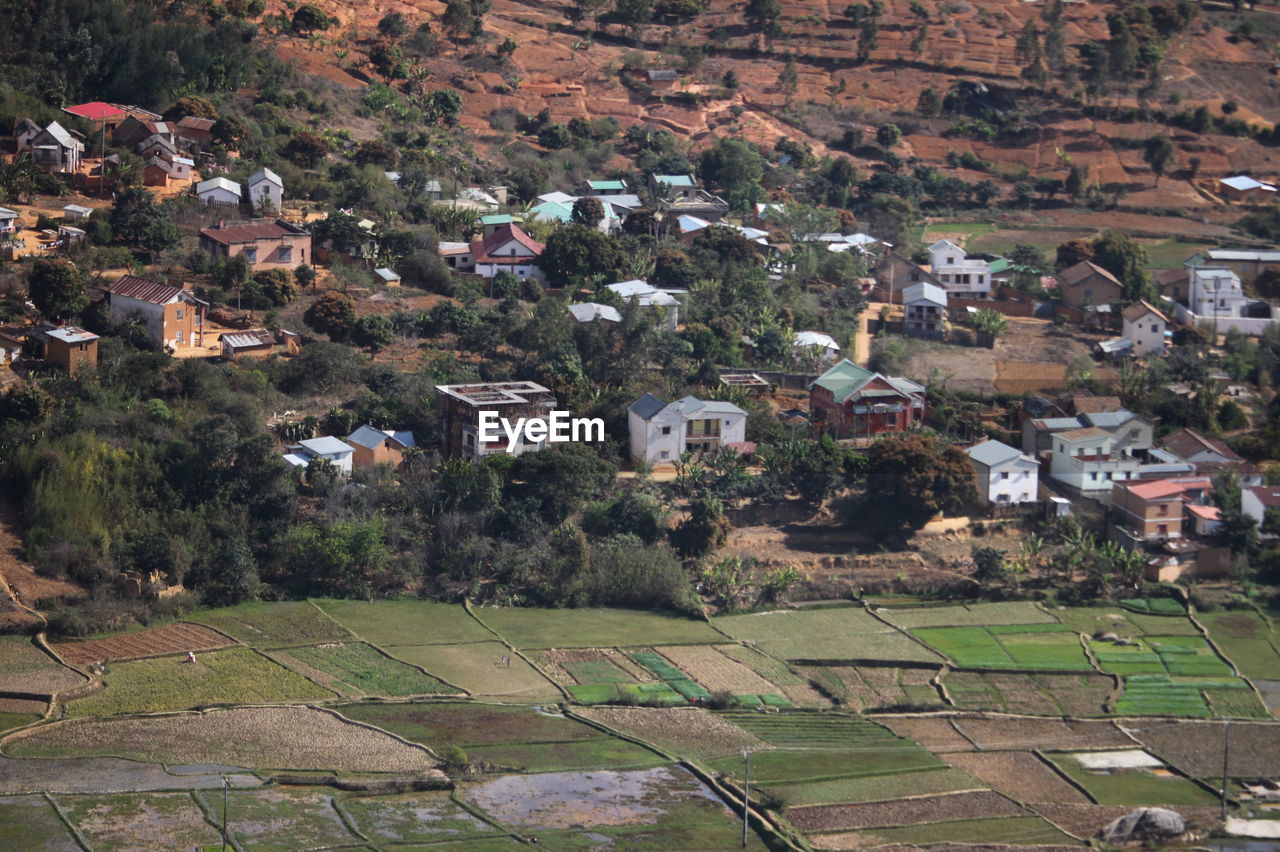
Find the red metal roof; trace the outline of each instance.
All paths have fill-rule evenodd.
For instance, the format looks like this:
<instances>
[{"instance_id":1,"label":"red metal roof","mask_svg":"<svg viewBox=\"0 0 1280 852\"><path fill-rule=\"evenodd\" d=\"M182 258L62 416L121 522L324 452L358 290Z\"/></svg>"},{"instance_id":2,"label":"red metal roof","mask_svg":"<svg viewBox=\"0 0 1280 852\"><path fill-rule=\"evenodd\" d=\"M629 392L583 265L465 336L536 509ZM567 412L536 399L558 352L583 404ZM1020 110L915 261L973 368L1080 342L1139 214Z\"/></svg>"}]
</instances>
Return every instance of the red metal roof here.
<instances>
[{"instance_id":1,"label":"red metal roof","mask_svg":"<svg viewBox=\"0 0 1280 852\"><path fill-rule=\"evenodd\" d=\"M277 239L289 236L303 236L306 232L300 229L290 230L275 222L256 222L234 225L223 228L201 228L200 235L223 245L255 242L261 239Z\"/></svg>"},{"instance_id":2,"label":"red metal roof","mask_svg":"<svg viewBox=\"0 0 1280 852\"><path fill-rule=\"evenodd\" d=\"M529 262L530 258L523 258L507 256L492 256L491 252L513 240L533 252L535 257L540 255L545 248L544 244L535 240L515 224L504 224L483 240L472 243L471 248L475 262L492 262L497 261L509 263Z\"/></svg>"},{"instance_id":3,"label":"red metal roof","mask_svg":"<svg viewBox=\"0 0 1280 852\"><path fill-rule=\"evenodd\" d=\"M160 305L169 303L183 292L182 288L161 282L130 275L126 275L112 284L107 289L112 295L118 295Z\"/></svg>"},{"instance_id":4,"label":"red metal roof","mask_svg":"<svg viewBox=\"0 0 1280 852\"><path fill-rule=\"evenodd\" d=\"M98 101L62 108L67 113L91 120L100 120L125 115L125 110L108 103Z\"/></svg>"}]
</instances>

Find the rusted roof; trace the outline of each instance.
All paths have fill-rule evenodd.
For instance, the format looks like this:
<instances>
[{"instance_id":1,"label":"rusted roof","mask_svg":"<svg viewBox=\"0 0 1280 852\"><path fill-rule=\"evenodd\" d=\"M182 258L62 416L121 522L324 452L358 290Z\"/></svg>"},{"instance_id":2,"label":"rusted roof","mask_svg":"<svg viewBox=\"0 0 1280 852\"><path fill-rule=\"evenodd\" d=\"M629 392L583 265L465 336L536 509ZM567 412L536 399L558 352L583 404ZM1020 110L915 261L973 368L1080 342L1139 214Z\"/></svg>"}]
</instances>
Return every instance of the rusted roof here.
<instances>
[{"instance_id":1,"label":"rusted roof","mask_svg":"<svg viewBox=\"0 0 1280 852\"><path fill-rule=\"evenodd\" d=\"M1112 273L1092 262L1086 260L1078 263L1064 270L1058 274L1058 280L1064 287L1073 287L1083 280L1094 275L1100 276L1114 285L1123 289L1123 285L1119 281Z\"/></svg>"},{"instance_id":2,"label":"rusted roof","mask_svg":"<svg viewBox=\"0 0 1280 852\"><path fill-rule=\"evenodd\" d=\"M508 263L529 262L530 258L523 258L507 256L492 256L491 252L513 240L531 251L535 257L541 255L545 248L544 244L536 241L515 224L509 223L498 228L483 240L474 242L470 248L477 262L503 261Z\"/></svg>"},{"instance_id":3,"label":"rusted roof","mask_svg":"<svg viewBox=\"0 0 1280 852\"><path fill-rule=\"evenodd\" d=\"M215 119L200 118L193 116L186 116L177 122L177 128L201 131L211 131L215 123Z\"/></svg>"},{"instance_id":4,"label":"rusted roof","mask_svg":"<svg viewBox=\"0 0 1280 852\"><path fill-rule=\"evenodd\" d=\"M240 348L249 348L263 346L274 346L276 342L274 334L264 327L241 332L223 333L220 339L222 343L233 349Z\"/></svg>"},{"instance_id":5,"label":"rusted roof","mask_svg":"<svg viewBox=\"0 0 1280 852\"><path fill-rule=\"evenodd\" d=\"M1153 314L1162 321L1169 325L1170 320L1163 312L1145 300L1140 300L1125 308L1122 313L1123 318L1131 322L1137 321L1147 314Z\"/></svg>"},{"instance_id":6,"label":"rusted roof","mask_svg":"<svg viewBox=\"0 0 1280 852\"><path fill-rule=\"evenodd\" d=\"M223 245L256 242L263 239L279 239L285 237L303 235L306 231L286 227L277 222L254 222L250 223L241 223L223 228L214 228L208 227L200 229L200 235Z\"/></svg>"},{"instance_id":7,"label":"rusted roof","mask_svg":"<svg viewBox=\"0 0 1280 852\"><path fill-rule=\"evenodd\" d=\"M171 302L183 293L183 288L165 283L132 275L125 275L106 288L109 293L155 304L163 305Z\"/></svg>"}]
</instances>

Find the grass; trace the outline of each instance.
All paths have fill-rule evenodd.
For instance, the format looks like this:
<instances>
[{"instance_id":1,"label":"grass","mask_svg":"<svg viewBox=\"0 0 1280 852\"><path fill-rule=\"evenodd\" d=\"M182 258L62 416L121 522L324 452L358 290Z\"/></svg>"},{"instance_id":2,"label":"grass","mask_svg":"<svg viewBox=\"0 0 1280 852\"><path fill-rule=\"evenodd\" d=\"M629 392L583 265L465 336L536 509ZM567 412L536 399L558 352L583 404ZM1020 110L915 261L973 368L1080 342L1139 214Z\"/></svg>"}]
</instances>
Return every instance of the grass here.
<instances>
[{"instance_id":1,"label":"grass","mask_svg":"<svg viewBox=\"0 0 1280 852\"><path fill-rule=\"evenodd\" d=\"M372 603L348 600L324 600L315 601L323 611L363 639L376 645L454 644L493 640L493 635L467 613L464 606L408 599L383 601Z\"/></svg>"},{"instance_id":2,"label":"grass","mask_svg":"<svg viewBox=\"0 0 1280 852\"><path fill-rule=\"evenodd\" d=\"M723 637L704 622L681 616L653 612L616 609L567 609L483 608L475 611L477 617L514 646L520 648L577 648L618 647L648 645L660 640L664 644L695 644L723 642Z\"/></svg>"},{"instance_id":3,"label":"grass","mask_svg":"<svg viewBox=\"0 0 1280 852\"><path fill-rule=\"evenodd\" d=\"M431 843L453 839L478 838L495 835L496 829L472 815L451 799L449 793L443 792L424 792L386 796L355 796L339 799L338 804L366 837L378 843Z\"/></svg>"},{"instance_id":4,"label":"grass","mask_svg":"<svg viewBox=\"0 0 1280 852\"><path fill-rule=\"evenodd\" d=\"M195 664L185 662L185 658L162 658L112 664L104 678L106 689L71 703L67 708L67 716L106 715L180 709L216 704L245 704L315 700L334 697L332 693L247 648L234 648L201 654Z\"/></svg>"},{"instance_id":5,"label":"grass","mask_svg":"<svg viewBox=\"0 0 1280 852\"><path fill-rule=\"evenodd\" d=\"M348 687L358 694L399 697L416 695L453 693L455 690L413 667L397 660L393 660L366 643L354 642L292 649L291 656L334 677L338 685Z\"/></svg>"},{"instance_id":6,"label":"grass","mask_svg":"<svg viewBox=\"0 0 1280 852\"><path fill-rule=\"evenodd\" d=\"M944 766L933 754L907 741L900 745L854 750L808 749L764 751L751 754L750 769L752 782L766 785L915 772ZM712 761L708 764L715 770L741 778L744 766L741 755Z\"/></svg>"},{"instance_id":7,"label":"grass","mask_svg":"<svg viewBox=\"0 0 1280 852\"><path fill-rule=\"evenodd\" d=\"M6 731L21 727L39 720L43 717L37 714L20 713L0 712L0 732Z\"/></svg>"},{"instance_id":8,"label":"grass","mask_svg":"<svg viewBox=\"0 0 1280 852\"><path fill-rule=\"evenodd\" d=\"M828 748L841 749L897 745L903 743L914 744L897 736L887 729L861 716L827 713L794 712L790 713L764 714L752 711L730 710L717 713L724 719L779 747L786 748Z\"/></svg>"},{"instance_id":9,"label":"grass","mask_svg":"<svg viewBox=\"0 0 1280 852\"><path fill-rule=\"evenodd\" d=\"M785 663L747 646L734 644L717 646L717 650L734 660L743 664L765 679L780 686L791 686L804 685L809 683Z\"/></svg>"},{"instance_id":10,"label":"grass","mask_svg":"<svg viewBox=\"0 0 1280 852\"><path fill-rule=\"evenodd\" d=\"M667 761L648 749L621 739L603 735L589 740L566 743L529 743L473 747L465 749L471 760L481 760L494 765L522 772L544 772L577 770L643 768L661 765Z\"/></svg>"},{"instance_id":11,"label":"grass","mask_svg":"<svg viewBox=\"0 0 1280 852\"><path fill-rule=\"evenodd\" d=\"M710 697L710 693L677 667L673 665L665 658L654 652L640 652L632 655L632 659L644 666L652 672L675 691L685 698L692 700L703 700Z\"/></svg>"},{"instance_id":12,"label":"grass","mask_svg":"<svg viewBox=\"0 0 1280 852\"><path fill-rule=\"evenodd\" d=\"M1230 667L1221 659L1201 636L1178 635L1174 636L1149 636L1130 645L1120 645L1109 642L1090 640L1091 651L1104 671L1116 674L1166 674L1183 676L1228 677L1232 674Z\"/></svg>"},{"instance_id":13,"label":"grass","mask_svg":"<svg viewBox=\"0 0 1280 852\"><path fill-rule=\"evenodd\" d=\"M1181 602L1171 598L1151 598L1149 599L1122 599L1117 602L1122 606L1139 613L1145 613L1154 615L1175 616L1182 616L1186 614L1186 610Z\"/></svg>"},{"instance_id":14,"label":"grass","mask_svg":"<svg viewBox=\"0 0 1280 852\"><path fill-rule=\"evenodd\" d=\"M827 781L806 782L769 786L768 792L779 798L787 808L821 804L856 803L889 800L907 796L928 795L983 788L984 784L959 769L943 768L902 774L843 778Z\"/></svg>"},{"instance_id":15,"label":"grass","mask_svg":"<svg viewBox=\"0 0 1280 852\"><path fill-rule=\"evenodd\" d=\"M783 660L821 660L842 661L875 660L919 662L940 662L939 656L907 635L857 607L840 607L827 609L769 612L713 618L713 625L736 639L760 645L766 653Z\"/></svg>"},{"instance_id":16,"label":"grass","mask_svg":"<svg viewBox=\"0 0 1280 852\"><path fill-rule=\"evenodd\" d=\"M107 852L144 849L189 849L218 842L219 831L205 821L200 810L189 793L148 793L141 795L86 796L59 796L58 801L70 821L87 839L92 849Z\"/></svg>"},{"instance_id":17,"label":"grass","mask_svg":"<svg viewBox=\"0 0 1280 852\"><path fill-rule=\"evenodd\" d=\"M559 663L579 684L605 684L632 683L636 680L627 672L609 660L584 660Z\"/></svg>"},{"instance_id":18,"label":"grass","mask_svg":"<svg viewBox=\"0 0 1280 852\"><path fill-rule=\"evenodd\" d=\"M1058 624L982 628L978 627L939 627L914 629L913 634L949 657L959 666L975 668L1086 671L1093 669L1081 647L1076 633L1066 626Z\"/></svg>"},{"instance_id":19,"label":"grass","mask_svg":"<svg viewBox=\"0 0 1280 852\"><path fill-rule=\"evenodd\" d=\"M1169 268L1178 266L1194 253L1205 248L1205 243L1181 238L1173 238L1161 241L1141 241L1148 254L1150 268Z\"/></svg>"},{"instance_id":20,"label":"grass","mask_svg":"<svg viewBox=\"0 0 1280 852\"><path fill-rule=\"evenodd\" d=\"M563 696L548 679L534 667L498 641L454 645L384 646L393 656L423 668L432 674L475 695L532 703L562 700ZM509 667L500 662L503 656L511 657Z\"/></svg>"},{"instance_id":21,"label":"grass","mask_svg":"<svg viewBox=\"0 0 1280 852\"><path fill-rule=\"evenodd\" d=\"M870 829L865 831L887 842L905 844L990 843L1008 843L1022 845L1042 844L1047 845L1079 845L1078 841L1067 835L1043 818L1036 816L1021 816L953 821L889 828Z\"/></svg>"},{"instance_id":22,"label":"grass","mask_svg":"<svg viewBox=\"0 0 1280 852\"><path fill-rule=\"evenodd\" d=\"M1210 709L1215 717L1230 718L1248 718L1270 720L1272 716L1259 698L1257 693L1243 681L1237 681L1239 687L1217 688L1207 688L1202 690L1209 703Z\"/></svg>"},{"instance_id":23,"label":"grass","mask_svg":"<svg viewBox=\"0 0 1280 852\"><path fill-rule=\"evenodd\" d=\"M572 698L582 704L637 704L671 706L687 704L689 699L675 691L667 682L653 683L595 684L580 684L567 687Z\"/></svg>"},{"instance_id":24,"label":"grass","mask_svg":"<svg viewBox=\"0 0 1280 852\"><path fill-rule=\"evenodd\" d=\"M1201 613L1197 616L1208 628L1214 641L1246 677L1267 679L1280 679L1280 640L1269 620L1253 610L1233 610Z\"/></svg>"},{"instance_id":25,"label":"grass","mask_svg":"<svg viewBox=\"0 0 1280 852\"><path fill-rule=\"evenodd\" d=\"M0 798L0 848L16 850L23 849L37 849L52 852L79 852L80 848L50 803L43 796L33 795Z\"/></svg>"},{"instance_id":26,"label":"grass","mask_svg":"<svg viewBox=\"0 0 1280 852\"><path fill-rule=\"evenodd\" d=\"M289 852L293 850L337 846L354 845L358 839L345 827L328 794L312 790L292 790L278 787L254 791L232 790L229 794L229 833L236 846L258 852ZM200 791L195 794L209 814L221 814L222 798L220 792Z\"/></svg>"},{"instance_id":27,"label":"grass","mask_svg":"<svg viewBox=\"0 0 1280 852\"><path fill-rule=\"evenodd\" d=\"M272 648L351 639L350 633L307 602L251 602L225 608L197 611L188 620L215 628L246 644L264 648Z\"/></svg>"},{"instance_id":28,"label":"grass","mask_svg":"<svg viewBox=\"0 0 1280 852\"><path fill-rule=\"evenodd\" d=\"M888 610L882 613L886 620L908 629L921 627L1056 624L1059 620L1031 602L999 602L974 604L963 606L947 606Z\"/></svg>"},{"instance_id":29,"label":"grass","mask_svg":"<svg viewBox=\"0 0 1280 852\"><path fill-rule=\"evenodd\" d=\"M563 743L609 738L606 734L593 727L567 717L544 714L528 707L491 704L452 702L407 703L362 702L338 707L338 712L351 719L368 723L432 748L456 745L464 748L529 743Z\"/></svg>"},{"instance_id":30,"label":"grass","mask_svg":"<svg viewBox=\"0 0 1280 852\"><path fill-rule=\"evenodd\" d=\"M1084 789L1089 796L1102 805L1125 806L1212 806L1216 798L1205 789L1187 779L1177 775L1157 775L1141 770L1118 771L1110 774L1088 772L1069 755L1049 755L1049 759L1066 775Z\"/></svg>"},{"instance_id":31,"label":"grass","mask_svg":"<svg viewBox=\"0 0 1280 852\"><path fill-rule=\"evenodd\" d=\"M603 849L627 850L627 852L669 852L673 849L712 852L742 849L740 823L726 813L720 820L695 824L665 824L655 827L606 827L594 826L576 831L538 831L539 846L564 852L596 852ZM765 852L768 848L753 830L749 835L747 849Z\"/></svg>"},{"instance_id":32,"label":"grass","mask_svg":"<svg viewBox=\"0 0 1280 852\"><path fill-rule=\"evenodd\" d=\"M1210 716L1210 710L1196 682L1179 682L1165 675L1131 675L1124 678L1124 691L1122 697L1116 701L1114 712L1119 715L1172 715L1204 718Z\"/></svg>"}]
</instances>

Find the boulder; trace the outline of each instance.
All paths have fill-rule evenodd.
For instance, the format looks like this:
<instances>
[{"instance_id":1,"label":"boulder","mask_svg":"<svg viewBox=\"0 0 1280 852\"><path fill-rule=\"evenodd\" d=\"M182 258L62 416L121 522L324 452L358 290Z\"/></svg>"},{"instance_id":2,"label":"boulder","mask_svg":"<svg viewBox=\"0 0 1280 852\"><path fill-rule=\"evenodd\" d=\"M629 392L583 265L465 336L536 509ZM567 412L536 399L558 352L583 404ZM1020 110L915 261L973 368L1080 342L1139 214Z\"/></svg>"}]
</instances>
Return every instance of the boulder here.
<instances>
[{"instance_id":1,"label":"boulder","mask_svg":"<svg viewBox=\"0 0 1280 852\"><path fill-rule=\"evenodd\" d=\"M1099 641L1116 642L1119 640L1119 636L1113 632L1103 632L1094 637Z\"/></svg>"},{"instance_id":2,"label":"boulder","mask_svg":"<svg viewBox=\"0 0 1280 852\"><path fill-rule=\"evenodd\" d=\"M1098 837L1106 843L1114 845L1166 841L1170 841L1182 836L1187 830L1186 823L1177 812L1162 808L1149 807L1136 809L1107 825L1098 832Z\"/></svg>"}]
</instances>

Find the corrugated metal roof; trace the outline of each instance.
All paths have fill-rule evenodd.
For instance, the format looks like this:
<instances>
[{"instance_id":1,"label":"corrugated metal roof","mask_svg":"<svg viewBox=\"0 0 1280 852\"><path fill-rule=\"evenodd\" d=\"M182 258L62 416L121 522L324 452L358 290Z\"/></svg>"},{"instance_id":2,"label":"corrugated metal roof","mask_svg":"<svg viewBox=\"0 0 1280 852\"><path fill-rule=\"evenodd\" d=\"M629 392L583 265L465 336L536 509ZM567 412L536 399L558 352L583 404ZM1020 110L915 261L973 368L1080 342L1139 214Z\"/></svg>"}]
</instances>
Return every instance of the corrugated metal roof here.
<instances>
[{"instance_id":1,"label":"corrugated metal roof","mask_svg":"<svg viewBox=\"0 0 1280 852\"><path fill-rule=\"evenodd\" d=\"M126 275L110 285L107 289L109 293L154 304L162 305L167 304L178 298L183 291L183 288L133 275Z\"/></svg>"},{"instance_id":2,"label":"corrugated metal roof","mask_svg":"<svg viewBox=\"0 0 1280 852\"><path fill-rule=\"evenodd\" d=\"M264 167L251 175L248 179L248 182L251 187L263 181L267 181L282 187L283 183L282 179L274 172Z\"/></svg>"},{"instance_id":3,"label":"corrugated metal roof","mask_svg":"<svg viewBox=\"0 0 1280 852\"><path fill-rule=\"evenodd\" d=\"M969 448L966 452L971 459L986 466L991 467L1017 459L1023 455L1020 450L996 440L989 440Z\"/></svg>"},{"instance_id":4,"label":"corrugated metal roof","mask_svg":"<svg viewBox=\"0 0 1280 852\"><path fill-rule=\"evenodd\" d=\"M222 334L220 339L222 343L233 349L240 348L253 348L265 345L272 345L276 343L275 337L268 329L255 329L243 332L227 333Z\"/></svg>"},{"instance_id":5,"label":"corrugated metal roof","mask_svg":"<svg viewBox=\"0 0 1280 852\"><path fill-rule=\"evenodd\" d=\"M655 175L654 180L658 183L666 186L675 187L696 187L696 182L691 175Z\"/></svg>"},{"instance_id":6,"label":"corrugated metal roof","mask_svg":"<svg viewBox=\"0 0 1280 852\"><path fill-rule=\"evenodd\" d=\"M621 322L622 318L617 309L611 306L595 303L581 303L568 306L570 313L578 322L589 322L599 319L614 322Z\"/></svg>"},{"instance_id":7,"label":"corrugated metal roof","mask_svg":"<svg viewBox=\"0 0 1280 852\"><path fill-rule=\"evenodd\" d=\"M197 184L195 188L197 196L202 195L214 189L220 188L233 193L239 198L243 193L241 185L225 177L214 177L205 180Z\"/></svg>"},{"instance_id":8,"label":"corrugated metal roof","mask_svg":"<svg viewBox=\"0 0 1280 852\"><path fill-rule=\"evenodd\" d=\"M223 245L254 242L262 239L274 239L287 236L302 236L305 232L300 229L289 229L276 222L255 222L234 225L223 228L202 228L199 234Z\"/></svg>"},{"instance_id":9,"label":"corrugated metal roof","mask_svg":"<svg viewBox=\"0 0 1280 852\"><path fill-rule=\"evenodd\" d=\"M317 456L334 455L343 455L352 453L354 449L340 439L332 436L324 436L322 437L300 441L299 445L306 450Z\"/></svg>"},{"instance_id":10,"label":"corrugated metal roof","mask_svg":"<svg viewBox=\"0 0 1280 852\"><path fill-rule=\"evenodd\" d=\"M650 393L646 393L630 405L628 410L635 413L642 419L647 421L660 411L664 409L666 405L663 401Z\"/></svg>"}]
</instances>

